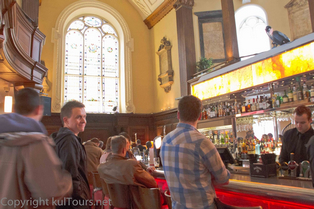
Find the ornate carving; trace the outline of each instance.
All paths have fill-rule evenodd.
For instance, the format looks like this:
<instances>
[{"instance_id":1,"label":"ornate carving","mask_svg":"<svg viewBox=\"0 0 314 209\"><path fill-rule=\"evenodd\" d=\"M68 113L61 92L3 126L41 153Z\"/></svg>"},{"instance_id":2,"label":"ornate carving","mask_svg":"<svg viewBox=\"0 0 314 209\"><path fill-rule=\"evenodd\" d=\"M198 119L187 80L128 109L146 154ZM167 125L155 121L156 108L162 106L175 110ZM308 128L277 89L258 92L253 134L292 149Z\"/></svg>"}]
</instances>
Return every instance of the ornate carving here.
<instances>
[{"instance_id":1,"label":"ornate carving","mask_svg":"<svg viewBox=\"0 0 314 209\"><path fill-rule=\"evenodd\" d=\"M171 85L173 84L173 76L174 72L172 68L171 49L172 47L169 41L164 37L161 41L161 45L160 45L157 53L159 56L160 73L158 77L158 81L160 82L160 86L168 93L171 89Z\"/></svg>"},{"instance_id":2,"label":"ornate carving","mask_svg":"<svg viewBox=\"0 0 314 209\"><path fill-rule=\"evenodd\" d=\"M173 5L175 4L176 0L165 0L155 11L144 20L144 22L150 30L154 25L155 25L165 16L173 9Z\"/></svg>"},{"instance_id":3,"label":"ornate carving","mask_svg":"<svg viewBox=\"0 0 314 209\"><path fill-rule=\"evenodd\" d=\"M136 5L141 11L144 15L146 18L150 13L150 11L149 10L143 1L144 0L132 0L135 5L136 3Z\"/></svg>"},{"instance_id":4,"label":"ornate carving","mask_svg":"<svg viewBox=\"0 0 314 209\"><path fill-rule=\"evenodd\" d=\"M194 0L177 0L175 4L174 5L175 8L177 9L181 7L181 6L190 7L192 8L194 5Z\"/></svg>"},{"instance_id":5,"label":"ornate carving","mask_svg":"<svg viewBox=\"0 0 314 209\"><path fill-rule=\"evenodd\" d=\"M286 4L285 8L289 9L293 7L299 6L303 7L304 6L308 6L308 0L292 0Z\"/></svg>"}]
</instances>

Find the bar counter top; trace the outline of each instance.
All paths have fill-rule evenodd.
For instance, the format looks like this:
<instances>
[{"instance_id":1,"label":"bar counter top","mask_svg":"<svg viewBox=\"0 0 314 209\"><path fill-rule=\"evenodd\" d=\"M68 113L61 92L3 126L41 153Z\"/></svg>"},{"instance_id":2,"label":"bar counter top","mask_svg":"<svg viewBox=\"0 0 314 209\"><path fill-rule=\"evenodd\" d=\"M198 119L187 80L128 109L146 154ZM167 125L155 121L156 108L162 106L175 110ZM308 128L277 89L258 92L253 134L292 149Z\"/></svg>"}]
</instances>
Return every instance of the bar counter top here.
<instances>
[{"instance_id":1,"label":"bar counter top","mask_svg":"<svg viewBox=\"0 0 314 209\"><path fill-rule=\"evenodd\" d=\"M293 202L303 204L314 205L314 189L311 181L296 180L288 179L283 179L276 177L263 178L253 177L243 174L238 174L232 173L228 185L220 186L215 186L215 188L225 191L235 192L244 194L260 196L268 199L272 199ZM155 178L164 178L164 170L159 169L155 171Z\"/></svg>"}]
</instances>

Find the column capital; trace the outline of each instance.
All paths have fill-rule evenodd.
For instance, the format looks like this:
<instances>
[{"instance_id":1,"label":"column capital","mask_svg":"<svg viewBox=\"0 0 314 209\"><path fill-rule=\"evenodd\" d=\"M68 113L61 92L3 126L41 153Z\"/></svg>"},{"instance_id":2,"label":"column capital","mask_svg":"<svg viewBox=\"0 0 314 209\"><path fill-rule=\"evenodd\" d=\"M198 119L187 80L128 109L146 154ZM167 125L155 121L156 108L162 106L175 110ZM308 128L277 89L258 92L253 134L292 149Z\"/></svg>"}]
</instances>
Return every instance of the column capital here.
<instances>
[{"instance_id":1,"label":"column capital","mask_svg":"<svg viewBox=\"0 0 314 209\"><path fill-rule=\"evenodd\" d=\"M194 0L177 0L174 5L174 8L177 9L178 9L183 6L186 7L192 8L194 5Z\"/></svg>"}]
</instances>

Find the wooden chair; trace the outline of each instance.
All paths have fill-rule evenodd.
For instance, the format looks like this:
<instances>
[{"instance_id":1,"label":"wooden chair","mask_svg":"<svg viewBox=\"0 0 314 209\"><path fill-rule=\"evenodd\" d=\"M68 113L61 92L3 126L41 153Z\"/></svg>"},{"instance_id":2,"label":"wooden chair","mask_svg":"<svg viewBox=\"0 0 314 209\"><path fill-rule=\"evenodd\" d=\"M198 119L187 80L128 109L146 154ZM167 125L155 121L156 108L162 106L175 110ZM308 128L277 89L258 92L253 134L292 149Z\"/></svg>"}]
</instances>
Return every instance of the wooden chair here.
<instances>
[{"instance_id":1,"label":"wooden chair","mask_svg":"<svg viewBox=\"0 0 314 209\"><path fill-rule=\"evenodd\" d=\"M146 188L134 185L130 185L129 188L132 195L132 199L133 209L157 209L161 209L160 190L159 188Z\"/></svg>"},{"instance_id":2,"label":"wooden chair","mask_svg":"<svg viewBox=\"0 0 314 209\"><path fill-rule=\"evenodd\" d=\"M110 204L111 202L109 191L106 183L104 180L104 179L101 178L101 182L102 186L103 195L109 198L109 207L110 209L114 209L114 206Z\"/></svg>"},{"instance_id":3,"label":"wooden chair","mask_svg":"<svg viewBox=\"0 0 314 209\"><path fill-rule=\"evenodd\" d=\"M102 191L102 186L100 177L98 172L97 171L93 171L92 173L93 177L93 189L92 196L94 203L96 202L95 199L95 193L98 191ZM102 197L101 201L103 201L104 197L103 191L102 193ZM103 209L103 205L101 203L101 208Z\"/></svg>"},{"instance_id":4,"label":"wooden chair","mask_svg":"<svg viewBox=\"0 0 314 209\"><path fill-rule=\"evenodd\" d=\"M112 203L114 207L126 209L132 209L132 199L130 191L128 185L118 184L107 184L107 186Z\"/></svg>"},{"instance_id":5,"label":"wooden chair","mask_svg":"<svg viewBox=\"0 0 314 209\"><path fill-rule=\"evenodd\" d=\"M228 205L220 201L219 198L216 198L214 199L216 204L217 209L263 209L261 208L263 207L259 206L246 207L236 206Z\"/></svg>"},{"instance_id":6,"label":"wooden chair","mask_svg":"<svg viewBox=\"0 0 314 209\"><path fill-rule=\"evenodd\" d=\"M165 199L169 209L172 209L172 202L170 192L169 190L166 190L164 194L165 195Z\"/></svg>"}]
</instances>

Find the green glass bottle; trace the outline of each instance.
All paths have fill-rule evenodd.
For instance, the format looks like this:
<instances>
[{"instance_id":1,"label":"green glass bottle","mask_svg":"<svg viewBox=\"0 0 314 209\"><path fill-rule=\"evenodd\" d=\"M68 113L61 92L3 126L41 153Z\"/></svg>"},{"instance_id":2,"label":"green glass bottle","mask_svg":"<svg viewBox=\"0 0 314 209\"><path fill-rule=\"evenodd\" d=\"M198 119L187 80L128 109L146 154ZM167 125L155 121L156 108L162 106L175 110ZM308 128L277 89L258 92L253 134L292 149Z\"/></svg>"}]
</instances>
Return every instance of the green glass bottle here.
<instances>
[{"instance_id":1,"label":"green glass bottle","mask_svg":"<svg viewBox=\"0 0 314 209\"><path fill-rule=\"evenodd\" d=\"M286 90L284 90L283 103L288 103L289 101L289 99L286 93Z\"/></svg>"}]
</instances>

